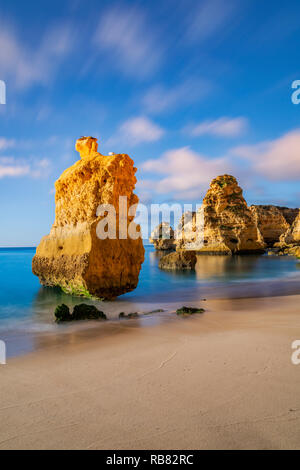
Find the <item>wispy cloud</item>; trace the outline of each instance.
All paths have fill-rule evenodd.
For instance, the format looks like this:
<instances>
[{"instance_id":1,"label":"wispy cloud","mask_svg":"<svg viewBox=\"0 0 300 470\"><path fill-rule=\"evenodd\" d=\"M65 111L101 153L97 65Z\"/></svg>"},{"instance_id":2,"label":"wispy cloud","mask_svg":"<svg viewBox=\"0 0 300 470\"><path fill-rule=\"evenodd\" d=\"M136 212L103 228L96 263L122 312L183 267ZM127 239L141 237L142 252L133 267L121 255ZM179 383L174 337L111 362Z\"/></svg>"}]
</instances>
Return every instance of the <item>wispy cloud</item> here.
<instances>
[{"instance_id":1,"label":"wispy cloud","mask_svg":"<svg viewBox=\"0 0 300 470\"><path fill-rule=\"evenodd\" d=\"M253 145L234 147L228 150L224 157L218 158L212 158L208 155L199 154L188 147L179 148L167 151L159 158L146 161L141 167L141 171L144 178L147 173L151 173L151 179L145 179L140 183L143 189L151 188L153 194L171 194L173 198L186 200L202 198L209 186L210 181L217 176L226 173L232 174L239 178L243 187L253 190L260 198L271 180L279 183L300 181L300 128L271 141L263 142ZM278 197L272 195L273 201L279 201Z\"/></svg>"},{"instance_id":2,"label":"wispy cloud","mask_svg":"<svg viewBox=\"0 0 300 470\"><path fill-rule=\"evenodd\" d=\"M74 36L72 37L70 28L66 26L58 25L46 30L44 36L33 45L25 42L23 37L15 31L15 29L2 22L0 25L0 76L19 89L23 89L37 83L47 84L52 77L60 62L70 50L74 40Z\"/></svg>"},{"instance_id":3,"label":"wispy cloud","mask_svg":"<svg viewBox=\"0 0 300 470\"><path fill-rule=\"evenodd\" d=\"M216 34L224 34L224 29L230 22L236 11L238 4L236 0L205 0L197 3L198 6L190 11L190 13L187 17L186 38L191 41L203 41L209 39Z\"/></svg>"},{"instance_id":4,"label":"wispy cloud","mask_svg":"<svg viewBox=\"0 0 300 470\"><path fill-rule=\"evenodd\" d=\"M248 126L248 122L246 118L242 117L235 118L223 117L218 119L210 121L205 121L196 125L192 125L188 126L185 130L192 136L196 136L209 135L216 137L224 137L228 138L237 137L243 134L246 130Z\"/></svg>"},{"instance_id":5,"label":"wispy cloud","mask_svg":"<svg viewBox=\"0 0 300 470\"><path fill-rule=\"evenodd\" d=\"M0 151L6 150L15 146L15 140L13 139L8 139L4 137L0 137Z\"/></svg>"},{"instance_id":6,"label":"wispy cloud","mask_svg":"<svg viewBox=\"0 0 300 470\"><path fill-rule=\"evenodd\" d=\"M267 141L254 145L246 146L242 146L232 149L231 153L236 156L248 160L253 171L269 180L280 181L300 181L300 129L288 133L279 138L272 141Z\"/></svg>"},{"instance_id":7,"label":"wispy cloud","mask_svg":"<svg viewBox=\"0 0 300 470\"><path fill-rule=\"evenodd\" d=\"M162 194L173 193L176 198L189 199L192 195L199 198L203 196L203 192L207 190L210 180L220 174L232 171L232 165L228 158L221 158L211 159L192 150L188 147L181 148L170 150L163 154L160 158L146 161L141 167L141 171L164 175L159 181L151 181L151 186L157 193Z\"/></svg>"},{"instance_id":8,"label":"wispy cloud","mask_svg":"<svg viewBox=\"0 0 300 470\"><path fill-rule=\"evenodd\" d=\"M131 76L142 78L152 73L158 66L162 57L163 46L156 38L153 28L150 28L142 11L134 7L124 7L120 5L119 7L113 7L105 11L102 15L94 38L94 42L101 52L106 53L106 57L109 61L110 65L124 73Z\"/></svg>"},{"instance_id":9,"label":"wispy cloud","mask_svg":"<svg viewBox=\"0 0 300 470\"><path fill-rule=\"evenodd\" d=\"M179 107L183 107L196 102L207 96L212 89L211 83L203 79L188 79L183 82L173 87L166 87L162 85L156 85L149 89L142 99L142 103L148 113L159 113L175 109Z\"/></svg>"},{"instance_id":10,"label":"wispy cloud","mask_svg":"<svg viewBox=\"0 0 300 470\"><path fill-rule=\"evenodd\" d=\"M14 159L5 157L4 158L0 158L0 179L7 177L18 177L22 176L27 175L30 173L30 169L29 165L26 165L21 163L19 164L14 161Z\"/></svg>"},{"instance_id":11,"label":"wispy cloud","mask_svg":"<svg viewBox=\"0 0 300 470\"><path fill-rule=\"evenodd\" d=\"M47 159L40 159L42 160L34 159L29 159L29 162L22 159L16 159L12 157L0 157L0 179L7 177L15 178L20 177L26 176L34 178L40 178L47 177L49 173L50 167L50 161Z\"/></svg>"},{"instance_id":12,"label":"wispy cloud","mask_svg":"<svg viewBox=\"0 0 300 470\"><path fill-rule=\"evenodd\" d=\"M142 143L153 142L157 141L164 135L165 131L163 129L148 118L143 116L140 116L129 119L122 124L117 131L115 135L110 138L107 143L109 145L125 144L127 145L134 146Z\"/></svg>"}]
</instances>

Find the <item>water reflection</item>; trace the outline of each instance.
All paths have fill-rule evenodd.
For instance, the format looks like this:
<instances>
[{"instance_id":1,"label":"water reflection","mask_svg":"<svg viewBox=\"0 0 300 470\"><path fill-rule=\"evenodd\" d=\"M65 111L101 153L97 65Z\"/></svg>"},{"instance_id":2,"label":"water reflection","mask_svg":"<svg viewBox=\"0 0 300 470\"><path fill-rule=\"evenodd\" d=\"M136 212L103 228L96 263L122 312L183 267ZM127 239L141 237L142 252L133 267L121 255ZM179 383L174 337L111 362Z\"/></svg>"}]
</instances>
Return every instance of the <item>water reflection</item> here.
<instances>
[{"instance_id":1,"label":"water reflection","mask_svg":"<svg viewBox=\"0 0 300 470\"><path fill-rule=\"evenodd\" d=\"M253 271L257 270L261 256L257 256L253 255L249 256L225 256L197 255L196 274L197 279L204 280L222 278L225 280L229 278L238 277L245 275L249 276Z\"/></svg>"}]
</instances>

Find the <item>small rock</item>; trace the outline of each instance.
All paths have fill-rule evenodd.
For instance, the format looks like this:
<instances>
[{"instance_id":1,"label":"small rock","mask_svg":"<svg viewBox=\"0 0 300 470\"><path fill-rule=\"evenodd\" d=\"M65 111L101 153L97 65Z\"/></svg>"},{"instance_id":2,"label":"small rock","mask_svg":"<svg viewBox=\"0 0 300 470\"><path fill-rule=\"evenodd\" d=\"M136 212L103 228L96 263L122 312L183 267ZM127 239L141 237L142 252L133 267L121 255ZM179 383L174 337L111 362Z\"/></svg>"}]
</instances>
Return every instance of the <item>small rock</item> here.
<instances>
[{"instance_id":1,"label":"small rock","mask_svg":"<svg viewBox=\"0 0 300 470\"><path fill-rule=\"evenodd\" d=\"M176 251L178 252L171 253L161 258L159 262L159 268L165 270L194 270L197 262L197 257L194 251Z\"/></svg>"},{"instance_id":2,"label":"small rock","mask_svg":"<svg viewBox=\"0 0 300 470\"><path fill-rule=\"evenodd\" d=\"M157 251L168 251L175 250L176 246L174 235L174 231L170 225L170 224L166 222L162 222L159 226L157 226L151 234L149 241L152 243Z\"/></svg>"},{"instance_id":3,"label":"small rock","mask_svg":"<svg viewBox=\"0 0 300 470\"><path fill-rule=\"evenodd\" d=\"M74 320L97 320L101 319L102 320L106 320L107 318L104 312L98 310L95 306L85 304L75 305L72 316L73 321Z\"/></svg>"},{"instance_id":4,"label":"small rock","mask_svg":"<svg viewBox=\"0 0 300 470\"><path fill-rule=\"evenodd\" d=\"M206 311L205 310L201 308L197 308L185 307L185 306L175 312L178 314L176 315L187 315L202 314Z\"/></svg>"},{"instance_id":5,"label":"small rock","mask_svg":"<svg viewBox=\"0 0 300 470\"><path fill-rule=\"evenodd\" d=\"M64 304L57 306L54 315L55 313L56 322L58 323L63 322L72 321L72 316L71 316L69 307Z\"/></svg>"},{"instance_id":6,"label":"small rock","mask_svg":"<svg viewBox=\"0 0 300 470\"><path fill-rule=\"evenodd\" d=\"M56 321L57 323L74 321L85 320L107 320L106 316L103 312L98 310L95 306L90 305L82 304L75 306L72 315L68 306L62 304L56 308L55 313Z\"/></svg>"},{"instance_id":7,"label":"small rock","mask_svg":"<svg viewBox=\"0 0 300 470\"><path fill-rule=\"evenodd\" d=\"M134 313L130 313L126 315L124 312L122 312L119 314L119 318L122 319L132 319L140 317L138 316L140 315L136 312Z\"/></svg>"}]
</instances>

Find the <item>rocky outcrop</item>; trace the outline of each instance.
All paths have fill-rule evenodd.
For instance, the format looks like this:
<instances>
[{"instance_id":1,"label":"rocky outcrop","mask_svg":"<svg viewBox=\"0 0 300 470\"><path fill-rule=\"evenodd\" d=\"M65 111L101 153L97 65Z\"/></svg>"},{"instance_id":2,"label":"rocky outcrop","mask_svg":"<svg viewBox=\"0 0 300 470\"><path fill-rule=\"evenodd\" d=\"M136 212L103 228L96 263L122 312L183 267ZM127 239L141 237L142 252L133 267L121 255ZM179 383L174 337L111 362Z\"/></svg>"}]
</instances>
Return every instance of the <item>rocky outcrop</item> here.
<instances>
[{"instance_id":1,"label":"rocky outcrop","mask_svg":"<svg viewBox=\"0 0 300 470\"><path fill-rule=\"evenodd\" d=\"M276 206L277 208L282 214L290 226L293 224L299 213L299 209L297 208L290 208L278 206Z\"/></svg>"},{"instance_id":2,"label":"rocky outcrop","mask_svg":"<svg viewBox=\"0 0 300 470\"><path fill-rule=\"evenodd\" d=\"M197 249L198 235L196 228L197 226L196 222L197 220L197 212L187 211L183 215L178 225L177 229L175 233L176 245L176 249L179 250L183 249L186 250L193 249Z\"/></svg>"},{"instance_id":3,"label":"rocky outcrop","mask_svg":"<svg viewBox=\"0 0 300 470\"><path fill-rule=\"evenodd\" d=\"M300 212L298 209L298 214L296 218L291 226L287 231L287 232L283 234L280 238L280 240L278 246L285 247L283 246L291 245L295 245L300 246Z\"/></svg>"},{"instance_id":4,"label":"rocky outcrop","mask_svg":"<svg viewBox=\"0 0 300 470\"><path fill-rule=\"evenodd\" d=\"M259 252L263 252L265 248L263 238L257 226L253 213L248 206L243 196L243 192L234 177L229 175L224 175L216 178L212 181L209 189L197 214L192 213L188 228L183 237L183 241L179 242L178 246L182 249L193 246L197 252L225 254Z\"/></svg>"},{"instance_id":5,"label":"rocky outcrop","mask_svg":"<svg viewBox=\"0 0 300 470\"><path fill-rule=\"evenodd\" d=\"M279 242L280 236L288 230L290 226L283 214L285 212L280 208L275 206L269 205L254 205L250 208L252 212L258 228L262 235L267 246L270 247L274 246L275 243Z\"/></svg>"},{"instance_id":6,"label":"rocky outcrop","mask_svg":"<svg viewBox=\"0 0 300 470\"><path fill-rule=\"evenodd\" d=\"M161 258L159 262L159 268L165 270L194 270L197 262L197 258L195 252L191 251L178 251L169 254Z\"/></svg>"},{"instance_id":7,"label":"rocky outcrop","mask_svg":"<svg viewBox=\"0 0 300 470\"><path fill-rule=\"evenodd\" d=\"M57 306L55 313L55 319L56 323L57 323L86 320L106 320L107 318L105 314L101 311L99 311L96 307L92 305L88 305L84 304L76 305L73 310L73 313L71 313L69 307L64 304Z\"/></svg>"},{"instance_id":8,"label":"rocky outcrop","mask_svg":"<svg viewBox=\"0 0 300 470\"><path fill-rule=\"evenodd\" d=\"M134 163L129 156L123 154L104 156L97 152L97 140L91 137L83 137L76 142L76 149L80 154L81 159L63 173L56 183L56 214L54 224L49 235L43 238L37 249L33 262L33 273L39 277L41 283L46 286L60 286L66 293L110 299L136 288L142 263L144 259L144 250L142 239L120 236L119 228L127 230L129 223L133 231L139 232L139 227L133 223L134 213L128 214L128 208L138 202L138 198L133 192L136 182ZM98 206L105 204L114 208L116 216L116 224L115 239L99 237L98 223L105 220L107 213L97 214ZM119 196L127 196L125 211L120 216Z\"/></svg>"},{"instance_id":9,"label":"rocky outcrop","mask_svg":"<svg viewBox=\"0 0 300 470\"><path fill-rule=\"evenodd\" d=\"M166 222L162 222L161 224L157 226L151 234L149 241L153 244L156 250L161 251L166 251L175 250L176 246L174 236L174 231L170 225L170 224Z\"/></svg>"}]
</instances>

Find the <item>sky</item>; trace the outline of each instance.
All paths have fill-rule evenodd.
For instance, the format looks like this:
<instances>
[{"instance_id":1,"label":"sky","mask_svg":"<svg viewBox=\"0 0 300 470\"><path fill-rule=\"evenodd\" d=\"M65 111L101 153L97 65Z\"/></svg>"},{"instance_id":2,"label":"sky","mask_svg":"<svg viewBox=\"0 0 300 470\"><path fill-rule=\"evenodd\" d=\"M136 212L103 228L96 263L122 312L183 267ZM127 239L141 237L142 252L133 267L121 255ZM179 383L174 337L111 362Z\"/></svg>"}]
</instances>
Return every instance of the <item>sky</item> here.
<instances>
[{"instance_id":1,"label":"sky","mask_svg":"<svg viewBox=\"0 0 300 470\"><path fill-rule=\"evenodd\" d=\"M2 0L0 4L0 79L6 83L6 105L0 104L0 246L34 246L49 232L54 220L54 183L63 170L79 159L74 147L76 139L86 134L99 138L99 151L105 155L110 151L130 154L138 168L136 192L142 203L200 203L213 177L226 173L235 175L243 189L248 204L271 204L300 207L300 106L292 103L292 83L300 78L299 34L300 30L300 0L263 2L259 0L200 0L104 1L96 0L34 1Z\"/></svg>"}]
</instances>

